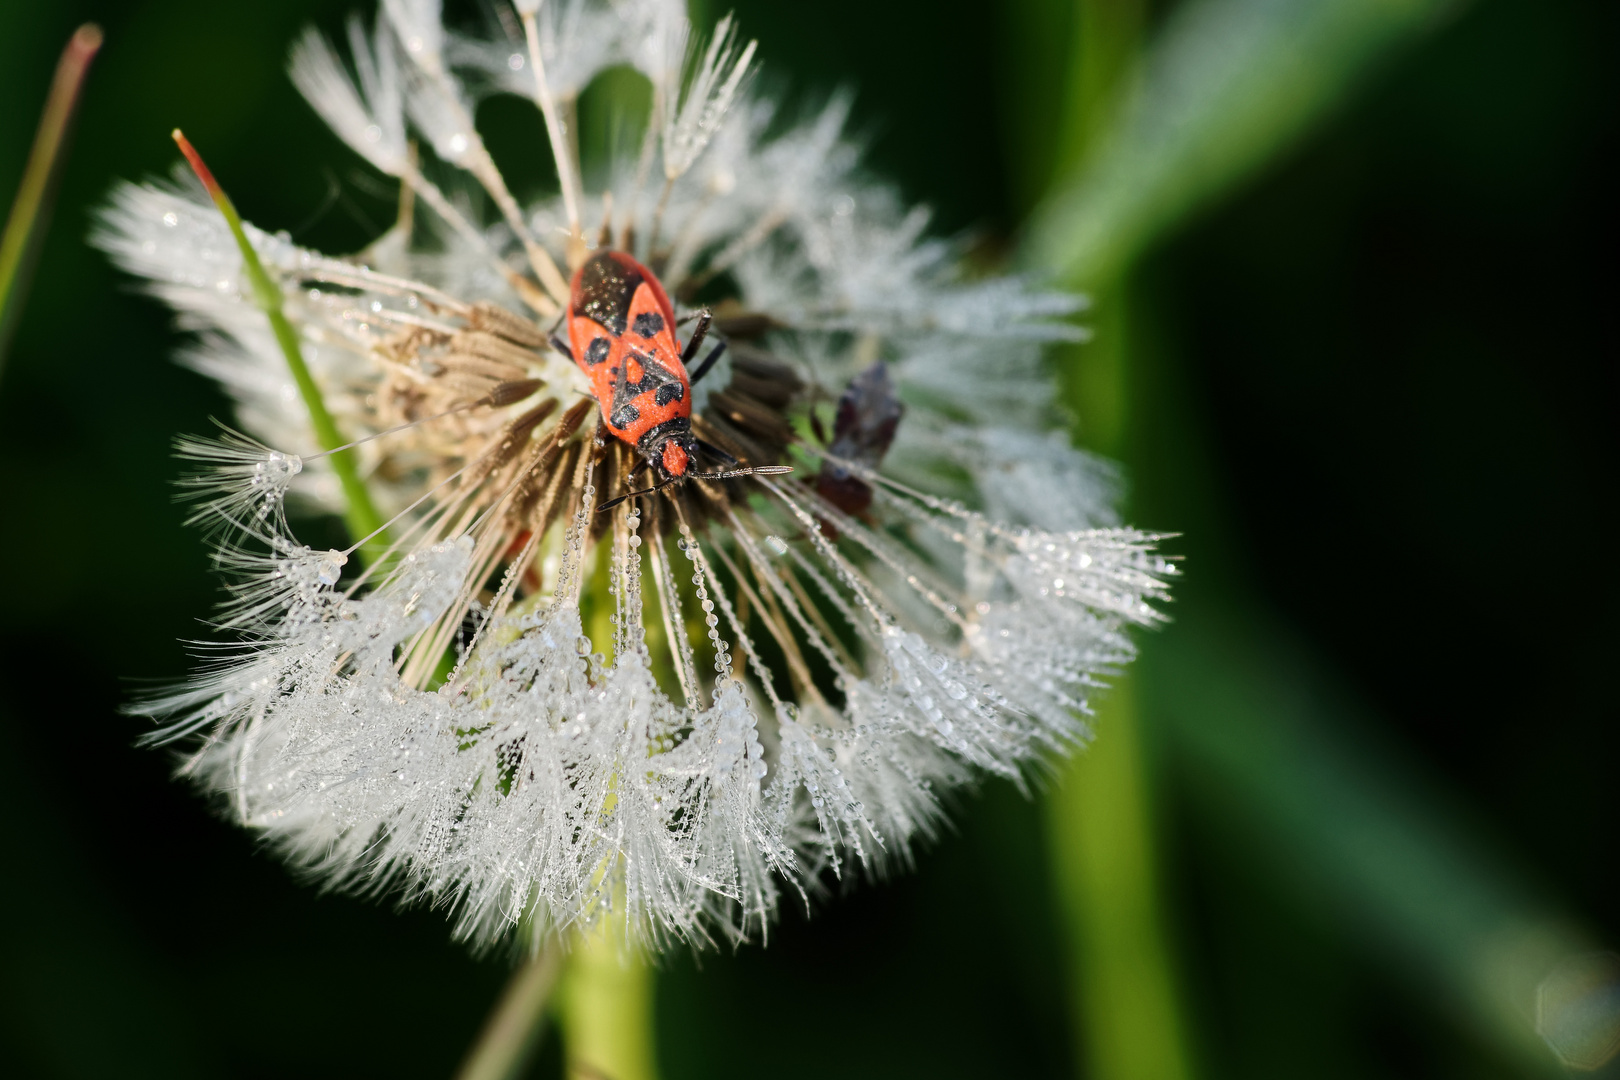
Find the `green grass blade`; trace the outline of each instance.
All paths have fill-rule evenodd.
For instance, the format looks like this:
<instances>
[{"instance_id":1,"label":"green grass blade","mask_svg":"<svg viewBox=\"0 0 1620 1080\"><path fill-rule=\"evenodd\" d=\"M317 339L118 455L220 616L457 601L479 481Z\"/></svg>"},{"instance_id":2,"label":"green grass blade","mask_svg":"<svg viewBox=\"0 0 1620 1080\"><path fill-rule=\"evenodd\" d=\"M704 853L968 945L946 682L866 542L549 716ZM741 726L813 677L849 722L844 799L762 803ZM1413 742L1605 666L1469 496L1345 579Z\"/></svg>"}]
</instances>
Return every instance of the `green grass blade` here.
<instances>
[{"instance_id":1,"label":"green grass blade","mask_svg":"<svg viewBox=\"0 0 1620 1080\"><path fill-rule=\"evenodd\" d=\"M359 552L368 564L381 557L388 545L383 521L359 472L357 455L353 449L339 449L349 442L341 435L301 354L298 334L283 311L281 289L269 276L247 236L237 211L202 159L178 128L171 134L223 216L240 249L254 299L265 313L307 408L318 445L326 452L346 498L345 522L355 543L365 541Z\"/></svg>"},{"instance_id":2,"label":"green grass blade","mask_svg":"<svg viewBox=\"0 0 1620 1080\"><path fill-rule=\"evenodd\" d=\"M0 240L0 372L3 372L6 355L25 299L27 281L47 227L54 190L60 173L68 131L88 68L102 44L102 31L94 24L84 24L74 33L61 55L23 175Z\"/></svg>"}]
</instances>

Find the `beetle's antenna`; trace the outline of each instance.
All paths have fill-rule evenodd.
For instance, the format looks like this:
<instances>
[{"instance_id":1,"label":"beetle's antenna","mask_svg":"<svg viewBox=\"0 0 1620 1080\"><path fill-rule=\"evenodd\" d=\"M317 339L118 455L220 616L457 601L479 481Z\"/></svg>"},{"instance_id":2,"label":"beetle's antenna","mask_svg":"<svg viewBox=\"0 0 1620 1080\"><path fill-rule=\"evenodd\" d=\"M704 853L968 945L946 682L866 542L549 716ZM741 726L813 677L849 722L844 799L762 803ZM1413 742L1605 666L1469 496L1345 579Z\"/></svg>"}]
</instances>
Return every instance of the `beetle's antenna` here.
<instances>
[{"instance_id":1,"label":"beetle's antenna","mask_svg":"<svg viewBox=\"0 0 1620 1080\"><path fill-rule=\"evenodd\" d=\"M705 480L718 480L742 477L753 475L780 475L794 472L793 466L774 465L753 467L716 473L697 473L687 474L687 478Z\"/></svg>"}]
</instances>

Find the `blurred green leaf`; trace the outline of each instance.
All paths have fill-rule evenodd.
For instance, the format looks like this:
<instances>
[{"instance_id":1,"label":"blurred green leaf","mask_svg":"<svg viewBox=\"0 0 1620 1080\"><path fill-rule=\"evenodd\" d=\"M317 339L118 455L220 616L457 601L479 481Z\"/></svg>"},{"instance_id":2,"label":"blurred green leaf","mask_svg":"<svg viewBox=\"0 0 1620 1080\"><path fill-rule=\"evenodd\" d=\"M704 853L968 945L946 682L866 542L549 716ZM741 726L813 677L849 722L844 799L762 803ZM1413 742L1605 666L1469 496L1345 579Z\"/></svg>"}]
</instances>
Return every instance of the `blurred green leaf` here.
<instances>
[{"instance_id":1,"label":"blurred green leaf","mask_svg":"<svg viewBox=\"0 0 1620 1080\"><path fill-rule=\"evenodd\" d=\"M1276 879L1305 887L1311 898L1332 897L1330 916L1420 989L1438 993L1445 1010L1461 1015L1530 1075L1562 1075L1535 1029L1538 986L1560 962L1592 948L1593 939L1562 911L1524 884L1525 876L1492 852L1472 827L1437 794L1434 781L1403 760L1400 751L1355 734L1375 727L1358 716L1345 691L1296 652L1223 605L1180 609L1177 625L1143 652L1144 712L1162 729L1207 812L1238 828L1276 869Z\"/></svg>"},{"instance_id":2,"label":"blurred green leaf","mask_svg":"<svg viewBox=\"0 0 1620 1080\"><path fill-rule=\"evenodd\" d=\"M1435 993L1529 1075L1560 1075L1558 1063L1537 1034L1538 986L1560 962L1591 948L1591 939L1550 902L1538 896L1444 805L1427 777L1398 765L1400 754L1356 742L1339 693L1297 657L1244 626L1237 607L1216 605L1146 645L1142 681L1145 719L1156 725L1213 813L1224 814L1278 865L1278 880L1307 879L1342 902L1330 914L1412 982ZM1074 164L1031 218L1021 258L1072 286L1098 289L1107 304L1095 326L1105 363L1076 362L1091 400L1080 408L1095 446L1117 453L1136 409L1123 390L1130 352L1124 284L1131 268L1149 247L1262 167L1332 109L1374 63L1460 6L1453 0L1192 0L1175 11L1106 103L1098 104L1096 86L1073 74L1066 142ZM1057 856L1078 935L1104 916L1112 893L1098 893L1097 881L1118 883L1119 872L1080 874L1109 853L1097 823L1065 840L1060 817ZM1106 993L1095 956L1079 958L1083 990ZM1107 1065L1091 1047L1094 1068ZM1145 833L1135 847L1152 851Z\"/></svg>"},{"instance_id":3,"label":"blurred green leaf","mask_svg":"<svg viewBox=\"0 0 1620 1080\"><path fill-rule=\"evenodd\" d=\"M1372 62L1450 13L1461 0L1191 0L1174 12L1148 49L1135 76L1122 81L1107 119L1086 142L1086 153L1031 218L1022 255L1026 263L1053 271L1069 283L1091 288L1112 280L1154 241L1260 167L1331 108Z\"/></svg>"}]
</instances>

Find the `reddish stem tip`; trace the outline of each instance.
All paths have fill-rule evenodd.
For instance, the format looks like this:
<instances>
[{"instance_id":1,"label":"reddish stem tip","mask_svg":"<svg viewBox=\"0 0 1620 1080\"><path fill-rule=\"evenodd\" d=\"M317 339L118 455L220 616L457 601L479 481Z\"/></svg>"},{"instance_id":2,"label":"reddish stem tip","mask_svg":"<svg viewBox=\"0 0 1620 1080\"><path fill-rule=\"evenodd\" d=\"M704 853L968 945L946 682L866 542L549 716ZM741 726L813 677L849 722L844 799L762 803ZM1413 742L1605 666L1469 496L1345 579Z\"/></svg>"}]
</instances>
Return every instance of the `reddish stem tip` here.
<instances>
[{"instance_id":1,"label":"reddish stem tip","mask_svg":"<svg viewBox=\"0 0 1620 1080\"><path fill-rule=\"evenodd\" d=\"M196 150L179 128L174 128L171 134L193 170L208 192L216 201L224 195L213 175Z\"/></svg>"},{"instance_id":2,"label":"reddish stem tip","mask_svg":"<svg viewBox=\"0 0 1620 1080\"><path fill-rule=\"evenodd\" d=\"M69 47L87 60L103 45L103 33L100 27L94 23L85 23L77 29L70 40Z\"/></svg>"}]
</instances>

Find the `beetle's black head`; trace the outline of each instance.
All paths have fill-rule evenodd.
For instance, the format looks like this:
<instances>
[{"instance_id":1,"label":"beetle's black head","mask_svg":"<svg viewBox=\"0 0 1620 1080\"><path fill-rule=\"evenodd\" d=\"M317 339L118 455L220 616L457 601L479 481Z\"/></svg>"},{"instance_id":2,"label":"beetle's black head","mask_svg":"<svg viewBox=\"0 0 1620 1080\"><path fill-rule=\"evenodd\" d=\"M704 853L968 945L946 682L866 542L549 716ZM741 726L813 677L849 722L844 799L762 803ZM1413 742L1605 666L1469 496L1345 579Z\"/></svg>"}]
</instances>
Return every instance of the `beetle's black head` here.
<instances>
[{"instance_id":1,"label":"beetle's black head","mask_svg":"<svg viewBox=\"0 0 1620 1080\"><path fill-rule=\"evenodd\" d=\"M650 430L638 441L637 449L652 467L656 476L662 481L685 477L697 453L697 442L690 429L690 419L683 417L676 417Z\"/></svg>"}]
</instances>

